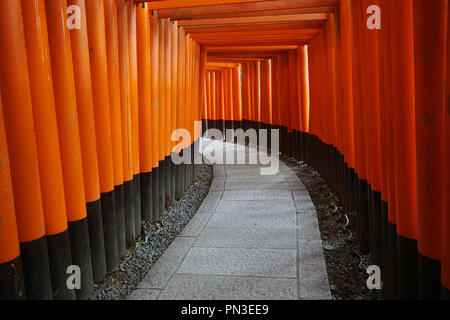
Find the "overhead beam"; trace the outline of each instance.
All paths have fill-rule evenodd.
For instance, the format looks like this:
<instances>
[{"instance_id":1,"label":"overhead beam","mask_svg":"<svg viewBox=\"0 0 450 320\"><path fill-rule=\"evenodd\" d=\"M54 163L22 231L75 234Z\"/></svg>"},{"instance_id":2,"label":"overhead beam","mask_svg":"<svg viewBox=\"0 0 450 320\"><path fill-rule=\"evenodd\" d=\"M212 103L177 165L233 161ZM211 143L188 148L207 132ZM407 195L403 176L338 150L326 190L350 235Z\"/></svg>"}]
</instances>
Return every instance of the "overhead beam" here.
<instances>
[{"instance_id":1,"label":"overhead beam","mask_svg":"<svg viewBox=\"0 0 450 320\"><path fill-rule=\"evenodd\" d=\"M212 47L208 48L208 55L209 53L218 52L223 52L244 51L262 52L269 51L274 51L293 50L298 49L297 45L284 45L273 46L270 45L266 46L247 46L225 47Z\"/></svg>"},{"instance_id":2,"label":"overhead beam","mask_svg":"<svg viewBox=\"0 0 450 320\"><path fill-rule=\"evenodd\" d=\"M287 15L271 16L249 17L228 18L208 19L186 20L180 20L177 25L187 27L194 26L217 25L245 24L250 24L261 23L263 24L281 22L308 21L323 21L327 20L327 13L315 13L313 14L303 14Z\"/></svg>"},{"instance_id":3,"label":"overhead beam","mask_svg":"<svg viewBox=\"0 0 450 320\"><path fill-rule=\"evenodd\" d=\"M275 10L290 9L302 8L323 7L335 6L339 5L339 0L280 0L276 1L270 0L272 1L267 1L251 3L231 4L226 4L222 5L187 8L179 9L159 10L159 17L163 18L168 17L175 19L187 18L192 17L225 15L226 14L239 14L247 12L259 12Z\"/></svg>"},{"instance_id":4,"label":"overhead beam","mask_svg":"<svg viewBox=\"0 0 450 320\"><path fill-rule=\"evenodd\" d=\"M253 45L261 46L270 45L304 45L308 44L310 40L314 38L315 37L311 37L311 39L303 40L269 40L265 41L257 39L256 40L248 39L244 41L236 41L216 42L202 43L208 46L208 48L212 47L223 46L230 46Z\"/></svg>"},{"instance_id":5,"label":"overhead beam","mask_svg":"<svg viewBox=\"0 0 450 320\"><path fill-rule=\"evenodd\" d=\"M211 55L208 55L207 60L209 61L213 61L213 59L221 59L225 60L230 59L267 59L277 54L287 53L289 51L274 51L270 52L263 52L265 53L257 52L234 52Z\"/></svg>"},{"instance_id":6,"label":"overhead beam","mask_svg":"<svg viewBox=\"0 0 450 320\"><path fill-rule=\"evenodd\" d=\"M238 65L233 63L221 63L211 62L207 62L206 65L207 68L221 67L222 68L233 68L238 67Z\"/></svg>"},{"instance_id":7,"label":"overhead beam","mask_svg":"<svg viewBox=\"0 0 450 320\"><path fill-rule=\"evenodd\" d=\"M266 24L264 25L260 24L252 25L235 25L222 27L218 27L204 26L198 28L194 27L186 29L186 32L191 35L197 33L218 33L223 32L246 31L262 31L285 30L312 29L316 29L324 27L324 22L318 21L310 21L308 22L279 23Z\"/></svg>"},{"instance_id":8,"label":"overhead beam","mask_svg":"<svg viewBox=\"0 0 450 320\"><path fill-rule=\"evenodd\" d=\"M204 19L225 18L240 17L263 16L288 15L297 14L325 13L331 13L335 12L336 8L335 6L328 6L326 7L318 7L304 8L290 9L274 10L251 12L242 12L227 14L208 15L195 17L176 18L172 18L172 20L180 21L184 20L197 19Z\"/></svg>"},{"instance_id":9,"label":"overhead beam","mask_svg":"<svg viewBox=\"0 0 450 320\"><path fill-rule=\"evenodd\" d=\"M148 2L150 10L171 9L192 7L209 6L219 5L232 4L248 3L261 2L265 0L188 0L190 1L182 0L165 0L161 1L143 0L135 0L136 3Z\"/></svg>"},{"instance_id":10,"label":"overhead beam","mask_svg":"<svg viewBox=\"0 0 450 320\"><path fill-rule=\"evenodd\" d=\"M232 32L215 34L211 33L191 34L191 38L195 40L220 39L220 40L229 39L234 39L247 37L248 38L266 37L267 38L290 37L294 38L297 37L308 36L318 34L322 29L300 29L298 30L288 30L280 31L276 30L272 31L262 31L240 32Z\"/></svg>"}]
</instances>

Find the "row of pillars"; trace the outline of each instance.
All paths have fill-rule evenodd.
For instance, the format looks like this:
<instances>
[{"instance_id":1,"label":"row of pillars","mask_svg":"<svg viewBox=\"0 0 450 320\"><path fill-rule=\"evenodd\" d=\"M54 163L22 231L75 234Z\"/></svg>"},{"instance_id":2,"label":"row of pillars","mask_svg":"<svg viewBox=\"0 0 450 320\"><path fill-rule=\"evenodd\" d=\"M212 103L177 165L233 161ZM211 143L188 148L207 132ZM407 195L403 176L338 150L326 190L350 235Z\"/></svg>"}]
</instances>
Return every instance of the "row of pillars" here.
<instances>
[{"instance_id":1,"label":"row of pillars","mask_svg":"<svg viewBox=\"0 0 450 320\"><path fill-rule=\"evenodd\" d=\"M357 211L355 226L363 251L371 252L372 262L381 267L385 297L392 299L436 299L449 296L450 280L450 220L449 139L448 108L449 80L447 64L449 54L448 25L448 0L354 1L342 0L339 12L329 18L325 29L309 46L310 54L311 107L310 133L320 141L317 146L323 159L317 158L315 162L345 197L346 208ZM380 29L368 28L366 9L375 4L380 10ZM329 159L339 159L344 168L336 170L336 162ZM336 178L335 173L344 172Z\"/></svg>"},{"instance_id":2,"label":"row of pillars","mask_svg":"<svg viewBox=\"0 0 450 320\"><path fill-rule=\"evenodd\" d=\"M107 272L115 270L128 248L133 248L142 231L141 221L158 222L183 194L195 177L198 168L188 164L174 165L170 158L172 154L189 154L193 144L199 137L200 132L194 132L194 121L200 118L198 106L203 94L200 85L204 74L206 58L205 52L173 21L162 19L146 5L123 0L2 0L0 4L0 148L1 165L0 230L0 299L86 299L93 293L94 283L101 281ZM172 131L183 127L190 133L180 144L172 141ZM70 28L68 9L79 14L79 28ZM79 287L75 279L80 276Z\"/></svg>"},{"instance_id":3,"label":"row of pillars","mask_svg":"<svg viewBox=\"0 0 450 320\"><path fill-rule=\"evenodd\" d=\"M253 128L276 128L281 130L280 151L295 156L317 168L342 197L345 208L356 212L352 225L364 253L371 253L372 262L380 267L383 280L383 292L387 299L428 299L449 298L450 278L450 108L449 46L448 31L448 0L341 0L338 8L328 15L326 24L317 37L298 49L274 56L270 60L271 70L269 78L261 65L266 62L246 62L241 64L242 119L235 117L228 106L216 95L221 96L222 88L215 72L210 73L204 116L211 125L220 128L228 127L221 120L235 120L234 127ZM381 29L368 28L366 8L375 5L379 8ZM272 99L267 100L265 78L269 79Z\"/></svg>"}]
</instances>

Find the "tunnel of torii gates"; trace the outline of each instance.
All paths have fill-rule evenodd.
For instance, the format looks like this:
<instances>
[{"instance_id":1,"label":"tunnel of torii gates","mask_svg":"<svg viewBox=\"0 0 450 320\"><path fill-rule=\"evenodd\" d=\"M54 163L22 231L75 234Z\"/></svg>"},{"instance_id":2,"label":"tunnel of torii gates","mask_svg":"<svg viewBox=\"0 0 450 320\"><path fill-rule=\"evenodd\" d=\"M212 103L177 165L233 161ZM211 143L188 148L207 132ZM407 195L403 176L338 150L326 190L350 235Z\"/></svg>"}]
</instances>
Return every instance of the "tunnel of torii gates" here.
<instances>
[{"instance_id":1,"label":"tunnel of torii gates","mask_svg":"<svg viewBox=\"0 0 450 320\"><path fill-rule=\"evenodd\" d=\"M84 0L0 0L0 182L0 299L86 299L93 291L93 284L101 281L107 272L116 269L127 248L133 247L141 232L141 221L159 221L167 208L176 202L194 179L199 168L189 164L173 165L170 153L189 153L203 132L194 129L195 120L203 120L203 128L280 129L280 152L301 159L318 170L343 199L344 208L357 212L351 223L363 249L381 269L384 296L388 299L421 298L450 298L450 132L449 79L448 0L282 0L274 1L228 0L164 1ZM171 139L172 130L183 127L191 132L191 138L179 144ZM73 265L81 270L81 290L67 285L68 275L75 273Z\"/></svg>"}]
</instances>

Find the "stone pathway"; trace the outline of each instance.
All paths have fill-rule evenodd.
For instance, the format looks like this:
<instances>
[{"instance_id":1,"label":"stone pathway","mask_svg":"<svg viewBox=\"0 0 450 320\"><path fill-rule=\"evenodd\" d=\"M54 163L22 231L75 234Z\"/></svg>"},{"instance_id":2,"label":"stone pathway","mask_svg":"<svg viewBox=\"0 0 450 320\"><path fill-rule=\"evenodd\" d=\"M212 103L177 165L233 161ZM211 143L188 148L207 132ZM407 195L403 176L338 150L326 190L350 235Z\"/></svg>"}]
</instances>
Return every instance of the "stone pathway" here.
<instances>
[{"instance_id":1,"label":"stone pathway","mask_svg":"<svg viewBox=\"0 0 450 320\"><path fill-rule=\"evenodd\" d=\"M287 300L298 299L331 299L319 228L314 206L305 187L293 171L280 161L280 171L274 176L261 175L261 165L214 165L214 178L208 195L195 215L182 232L172 243L152 268L139 286L128 298L137 300L174 299L262 300L267 299ZM237 152L245 152L246 156L259 154L255 149L242 146L208 140L203 140L202 144L228 155Z\"/></svg>"}]
</instances>

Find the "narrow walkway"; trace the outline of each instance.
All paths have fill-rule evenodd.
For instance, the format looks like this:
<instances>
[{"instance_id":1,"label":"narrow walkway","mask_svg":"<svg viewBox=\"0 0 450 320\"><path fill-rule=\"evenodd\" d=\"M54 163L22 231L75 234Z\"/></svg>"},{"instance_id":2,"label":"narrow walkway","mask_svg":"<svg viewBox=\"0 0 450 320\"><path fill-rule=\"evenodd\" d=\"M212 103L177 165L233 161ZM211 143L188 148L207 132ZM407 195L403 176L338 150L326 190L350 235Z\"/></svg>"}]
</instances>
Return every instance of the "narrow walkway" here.
<instances>
[{"instance_id":1,"label":"narrow walkway","mask_svg":"<svg viewBox=\"0 0 450 320\"><path fill-rule=\"evenodd\" d=\"M219 299L223 300L236 299L331 299L317 218L314 206L306 189L294 172L280 161L280 170L277 175L266 176L260 174L261 165L214 165L214 177L210 191L198 211L179 236L173 242L153 267L139 286L128 298L141 300L164 299ZM207 140L202 140L217 151L229 154L237 150L244 151L247 155L258 152L253 148Z\"/></svg>"}]
</instances>

